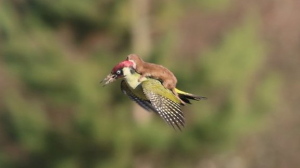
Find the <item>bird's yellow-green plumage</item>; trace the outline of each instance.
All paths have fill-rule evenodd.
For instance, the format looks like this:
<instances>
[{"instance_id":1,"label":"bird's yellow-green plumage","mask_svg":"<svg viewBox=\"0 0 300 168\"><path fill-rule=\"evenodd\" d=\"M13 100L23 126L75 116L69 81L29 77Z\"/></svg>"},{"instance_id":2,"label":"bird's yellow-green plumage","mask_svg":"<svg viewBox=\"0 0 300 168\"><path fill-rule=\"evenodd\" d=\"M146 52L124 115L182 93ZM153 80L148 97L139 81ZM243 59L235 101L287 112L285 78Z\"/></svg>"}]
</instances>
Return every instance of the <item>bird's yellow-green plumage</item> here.
<instances>
[{"instance_id":1,"label":"bird's yellow-green plumage","mask_svg":"<svg viewBox=\"0 0 300 168\"><path fill-rule=\"evenodd\" d=\"M187 103L191 104L190 100L197 100L206 99L205 97L199 96L179 90L180 89L175 89L176 95L170 90L164 87L161 80L150 78L152 77L143 77L135 71L134 67L130 61L123 61L118 64L113 68L111 72L105 79L101 81L106 85L110 83L115 81L116 79L123 78L121 85L121 89L123 93L140 105L140 106L149 111L152 111L158 114L170 125L179 129L184 126L184 116L181 110L181 105Z\"/></svg>"},{"instance_id":2,"label":"bird's yellow-green plumage","mask_svg":"<svg viewBox=\"0 0 300 168\"><path fill-rule=\"evenodd\" d=\"M173 94L171 90L165 88L159 80L145 77L141 78L140 79L141 75L136 72L132 67L123 67L122 70L123 74L122 74L125 79L121 82L121 90L133 100L146 110L155 112L159 114L168 124L179 129L184 126L184 116L181 110L181 105L183 105L179 99ZM205 97L195 95L176 89L176 93L177 92L180 99L186 103L190 103L189 99L190 100L198 100L205 99Z\"/></svg>"},{"instance_id":3,"label":"bird's yellow-green plumage","mask_svg":"<svg viewBox=\"0 0 300 168\"><path fill-rule=\"evenodd\" d=\"M140 79L140 75L130 68L126 67L122 69L125 80L121 81L121 90L133 100L148 111L153 111L157 113L170 125L179 129L184 125L184 118L183 114L181 110L181 104L180 106L181 101L169 90L164 87L161 82L155 79L148 78L144 78Z\"/></svg>"}]
</instances>

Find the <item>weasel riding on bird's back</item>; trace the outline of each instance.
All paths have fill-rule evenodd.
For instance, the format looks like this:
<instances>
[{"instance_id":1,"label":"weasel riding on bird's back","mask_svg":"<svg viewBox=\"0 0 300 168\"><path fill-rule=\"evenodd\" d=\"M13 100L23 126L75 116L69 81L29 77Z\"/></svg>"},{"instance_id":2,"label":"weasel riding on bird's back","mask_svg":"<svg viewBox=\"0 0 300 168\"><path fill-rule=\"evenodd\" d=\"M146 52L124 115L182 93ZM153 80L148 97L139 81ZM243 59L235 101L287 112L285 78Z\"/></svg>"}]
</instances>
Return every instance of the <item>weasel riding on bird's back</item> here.
<instances>
[{"instance_id":1,"label":"weasel riding on bird's back","mask_svg":"<svg viewBox=\"0 0 300 168\"><path fill-rule=\"evenodd\" d=\"M179 129L184 126L184 116L181 109L182 102L190 104L190 100L197 100L206 99L205 97L199 96L179 90L180 89L175 88L171 90L167 88L156 78L152 78L144 77L148 74L144 75L137 73L135 61L126 60L121 62L114 67L109 75L103 80L100 82L104 82L104 85L111 83L117 79L122 78L121 87L122 92L128 96L142 107L148 111L152 111L158 114L170 125ZM160 77L159 79L163 81Z\"/></svg>"}]
</instances>

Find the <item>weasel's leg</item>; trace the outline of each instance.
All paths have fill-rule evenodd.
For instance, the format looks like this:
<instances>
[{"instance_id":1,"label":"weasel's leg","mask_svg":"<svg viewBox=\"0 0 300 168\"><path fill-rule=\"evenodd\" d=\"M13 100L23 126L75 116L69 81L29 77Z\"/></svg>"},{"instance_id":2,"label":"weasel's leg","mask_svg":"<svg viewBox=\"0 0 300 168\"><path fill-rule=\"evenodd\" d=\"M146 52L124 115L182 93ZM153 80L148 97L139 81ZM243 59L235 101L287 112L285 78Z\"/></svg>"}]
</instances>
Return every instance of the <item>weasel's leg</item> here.
<instances>
[{"instance_id":1,"label":"weasel's leg","mask_svg":"<svg viewBox=\"0 0 300 168\"><path fill-rule=\"evenodd\" d=\"M167 89L171 90L174 95L180 100L181 104L181 105L185 105L186 103L181 99L180 98L177 92L176 91L175 86L176 88L176 82L174 82L170 80L166 80L163 82L163 86Z\"/></svg>"},{"instance_id":2,"label":"weasel's leg","mask_svg":"<svg viewBox=\"0 0 300 168\"><path fill-rule=\"evenodd\" d=\"M180 98L177 92L176 92L175 88L172 88L171 90L175 96L179 99L182 105L183 105L187 104L181 99Z\"/></svg>"},{"instance_id":3,"label":"weasel's leg","mask_svg":"<svg viewBox=\"0 0 300 168\"><path fill-rule=\"evenodd\" d=\"M147 74L140 74L142 75L138 78L138 82L142 82L141 81L142 78L147 76Z\"/></svg>"}]
</instances>

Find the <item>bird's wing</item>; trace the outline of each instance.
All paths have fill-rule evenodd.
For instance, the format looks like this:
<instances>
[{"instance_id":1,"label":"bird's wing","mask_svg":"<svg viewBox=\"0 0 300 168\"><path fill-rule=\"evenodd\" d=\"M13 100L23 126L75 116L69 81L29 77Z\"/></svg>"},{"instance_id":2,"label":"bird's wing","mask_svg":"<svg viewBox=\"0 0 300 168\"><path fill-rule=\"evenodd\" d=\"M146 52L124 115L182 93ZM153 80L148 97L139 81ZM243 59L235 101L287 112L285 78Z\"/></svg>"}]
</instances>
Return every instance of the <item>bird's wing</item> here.
<instances>
[{"instance_id":1,"label":"bird's wing","mask_svg":"<svg viewBox=\"0 0 300 168\"><path fill-rule=\"evenodd\" d=\"M127 95L127 96L138 104L143 108L148 111L152 111L158 113L155 107L153 107L150 101L145 99L141 97L140 97L132 91L132 88L130 88L125 80L122 80L121 83L121 89L123 93ZM141 89L141 93L143 93L142 91Z\"/></svg>"},{"instance_id":2,"label":"bird's wing","mask_svg":"<svg viewBox=\"0 0 300 168\"><path fill-rule=\"evenodd\" d=\"M181 110L180 103L180 101L178 102L173 101L174 97L178 100L173 94L172 92L167 89L165 89L163 85L157 80L152 79L148 79L142 83L143 90L146 96L150 101L152 105L157 111L160 116L170 125L174 128L177 127L180 131L182 126L183 128L184 126L184 116Z\"/></svg>"}]
</instances>

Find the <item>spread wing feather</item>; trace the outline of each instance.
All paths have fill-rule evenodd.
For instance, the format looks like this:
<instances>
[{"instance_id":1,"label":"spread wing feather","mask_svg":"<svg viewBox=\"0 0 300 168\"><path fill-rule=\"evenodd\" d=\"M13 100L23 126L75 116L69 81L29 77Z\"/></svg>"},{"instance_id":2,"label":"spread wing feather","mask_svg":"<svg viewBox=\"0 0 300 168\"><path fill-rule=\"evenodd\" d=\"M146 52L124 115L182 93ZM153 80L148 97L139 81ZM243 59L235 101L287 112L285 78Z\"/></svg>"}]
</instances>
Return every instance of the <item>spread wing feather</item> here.
<instances>
[{"instance_id":1,"label":"spread wing feather","mask_svg":"<svg viewBox=\"0 0 300 168\"><path fill-rule=\"evenodd\" d=\"M185 123L184 118L183 112L182 114L180 103L174 101L168 98L167 97L153 91L153 85L155 85L155 87L160 87L157 89L161 90L165 89L162 84L156 85L155 83L151 83L151 82L155 82L156 80L149 79L147 82L143 82L141 88L135 88L138 89L142 89L143 97L140 95L138 95L139 91L134 91L134 93L132 88L128 86L127 82L124 79L121 83L121 89L123 93L127 95L127 96L138 104L143 108L148 111L152 111L157 113L161 116L160 117L164 119L167 124L171 125L174 129L179 128L177 129L181 130ZM167 94L172 94L171 92L167 92Z\"/></svg>"},{"instance_id":2,"label":"spread wing feather","mask_svg":"<svg viewBox=\"0 0 300 168\"><path fill-rule=\"evenodd\" d=\"M132 100L136 102L138 104L143 108L148 111L150 111L157 112L155 108L156 107L153 107L150 101L145 99L143 99L139 97L135 94L134 94L132 90L128 85L125 80L122 80L121 83L121 88L122 92L126 95Z\"/></svg>"},{"instance_id":3,"label":"spread wing feather","mask_svg":"<svg viewBox=\"0 0 300 168\"><path fill-rule=\"evenodd\" d=\"M148 87L148 85L151 85L151 82L146 82L148 83L143 83L143 90L146 96L150 101L152 105L157 111L160 116L170 125L174 128L178 128L180 131L182 126L183 128L185 123L183 112L182 114L180 103L176 102L173 101L166 96L159 94L155 92L148 88L152 88L153 86ZM154 85L157 87L163 87L158 89L164 89L164 87L160 84L161 85ZM166 92L167 95L170 92ZM172 94L171 91L170 94Z\"/></svg>"}]
</instances>

